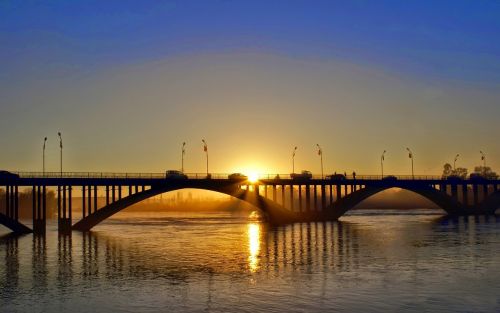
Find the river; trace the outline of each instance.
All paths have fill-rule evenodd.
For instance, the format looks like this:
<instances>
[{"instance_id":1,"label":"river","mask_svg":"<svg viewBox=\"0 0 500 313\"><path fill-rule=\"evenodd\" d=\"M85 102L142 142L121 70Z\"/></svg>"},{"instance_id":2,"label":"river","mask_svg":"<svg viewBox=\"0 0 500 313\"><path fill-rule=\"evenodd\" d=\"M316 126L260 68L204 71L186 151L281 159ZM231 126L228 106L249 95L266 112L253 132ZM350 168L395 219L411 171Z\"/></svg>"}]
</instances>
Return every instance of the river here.
<instances>
[{"instance_id":1,"label":"river","mask_svg":"<svg viewBox=\"0 0 500 313\"><path fill-rule=\"evenodd\" d=\"M55 223L50 221L45 237L26 235L20 237L5 235L0 238L0 312L266 312L500 312L500 217L465 217L450 219L430 211L382 211L356 211L336 222L295 224L279 227L271 227L255 218L231 213L122 213L98 226L90 233L75 232L70 236L58 236Z\"/></svg>"}]
</instances>

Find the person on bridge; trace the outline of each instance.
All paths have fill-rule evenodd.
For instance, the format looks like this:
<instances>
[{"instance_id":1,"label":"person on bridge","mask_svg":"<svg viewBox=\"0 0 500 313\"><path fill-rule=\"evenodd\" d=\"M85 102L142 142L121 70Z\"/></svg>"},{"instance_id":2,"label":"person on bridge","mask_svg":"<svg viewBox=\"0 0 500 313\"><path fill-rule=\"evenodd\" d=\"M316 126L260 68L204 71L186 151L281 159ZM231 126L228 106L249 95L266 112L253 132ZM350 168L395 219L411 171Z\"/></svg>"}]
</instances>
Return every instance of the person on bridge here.
<instances>
[{"instance_id":1,"label":"person on bridge","mask_svg":"<svg viewBox=\"0 0 500 313\"><path fill-rule=\"evenodd\" d=\"M354 181L356 178L356 173L354 170L352 174L353 176Z\"/></svg>"}]
</instances>

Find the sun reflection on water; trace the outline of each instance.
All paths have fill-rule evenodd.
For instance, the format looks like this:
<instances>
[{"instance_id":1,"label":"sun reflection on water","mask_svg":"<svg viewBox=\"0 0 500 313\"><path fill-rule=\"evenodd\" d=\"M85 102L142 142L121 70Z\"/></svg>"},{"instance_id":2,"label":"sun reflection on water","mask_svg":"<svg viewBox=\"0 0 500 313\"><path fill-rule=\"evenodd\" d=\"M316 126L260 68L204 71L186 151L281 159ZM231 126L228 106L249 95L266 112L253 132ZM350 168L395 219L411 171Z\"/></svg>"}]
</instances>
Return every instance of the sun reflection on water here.
<instances>
[{"instance_id":1,"label":"sun reflection on water","mask_svg":"<svg viewBox=\"0 0 500 313\"><path fill-rule=\"evenodd\" d=\"M259 256L261 241L261 225L258 223L249 223L247 233L248 233L249 251L249 256L248 258L249 268L251 272L256 272L259 268L260 264L259 263Z\"/></svg>"}]
</instances>

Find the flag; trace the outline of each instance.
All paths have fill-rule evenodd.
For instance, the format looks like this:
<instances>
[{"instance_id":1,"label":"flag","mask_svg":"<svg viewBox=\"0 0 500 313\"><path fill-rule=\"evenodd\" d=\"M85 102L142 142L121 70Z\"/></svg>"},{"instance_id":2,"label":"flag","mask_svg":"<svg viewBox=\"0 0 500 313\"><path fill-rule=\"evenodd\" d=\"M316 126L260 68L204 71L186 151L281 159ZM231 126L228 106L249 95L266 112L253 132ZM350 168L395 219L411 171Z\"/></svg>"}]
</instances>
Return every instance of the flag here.
<instances>
[{"instance_id":1,"label":"flag","mask_svg":"<svg viewBox=\"0 0 500 313\"><path fill-rule=\"evenodd\" d=\"M411 160L412 156L412 153L409 153L409 157Z\"/></svg>"},{"instance_id":2,"label":"flag","mask_svg":"<svg viewBox=\"0 0 500 313\"><path fill-rule=\"evenodd\" d=\"M485 158L484 155L483 157L482 155L481 160L483 160L484 162Z\"/></svg>"},{"instance_id":3,"label":"flag","mask_svg":"<svg viewBox=\"0 0 500 313\"><path fill-rule=\"evenodd\" d=\"M382 155L382 161L386 160L385 159L384 155Z\"/></svg>"},{"instance_id":4,"label":"flag","mask_svg":"<svg viewBox=\"0 0 500 313\"><path fill-rule=\"evenodd\" d=\"M207 146L205 143L204 148L204 152L207 152L208 148L207 150Z\"/></svg>"},{"instance_id":5,"label":"flag","mask_svg":"<svg viewBox=\"0 0 500 313\"><path fill-rule=\"evenodd\" d=\"M318 155L322 156L320 155L322 155L322 151L320 148L318 151Z\"/></svg>"}]
</instances>

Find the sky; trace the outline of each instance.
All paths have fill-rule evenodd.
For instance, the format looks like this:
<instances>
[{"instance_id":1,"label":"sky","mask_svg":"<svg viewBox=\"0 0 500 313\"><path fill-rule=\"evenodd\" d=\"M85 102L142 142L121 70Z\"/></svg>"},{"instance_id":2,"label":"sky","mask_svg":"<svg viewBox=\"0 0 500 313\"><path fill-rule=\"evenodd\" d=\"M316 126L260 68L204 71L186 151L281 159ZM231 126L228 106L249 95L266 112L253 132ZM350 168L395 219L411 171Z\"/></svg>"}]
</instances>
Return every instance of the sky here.
<instances>
[{"instance_id":1,"label":"sky","mask_svg":"<svg viewBox=\"0 0 500 313\"><path fill-rule=\"evenodd\" d=\"M416 174L440 174L444 163L452 163L456 154L460 154L457 165L471 169L481 163L480 149L486 153L488 165L500 171L500 148L498 144L500 101L500 1L354 1L0 1L0 168L16 171L41 171L43 138L47 135L46 166L48 171L59 171L59 147L57 131L63 132L63 171L160 172L181 167L181 144L186 141L185 172L206 172L202 138L208 142L209 171L213 173L247 172L290 173L292 169L292 150L296 145L295 169L321 173L316 143L323 147L324 173L355 171L359 174L380 174L380 155L386 149L385 174L409 174L412 167L405 147L413 150Z\"/></svg>"}]
</instances>

